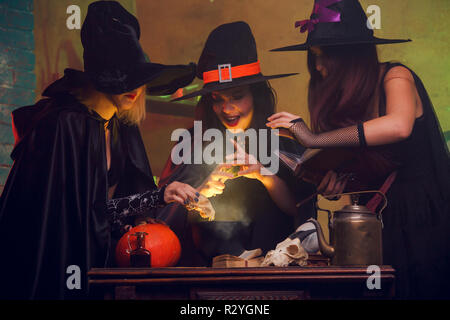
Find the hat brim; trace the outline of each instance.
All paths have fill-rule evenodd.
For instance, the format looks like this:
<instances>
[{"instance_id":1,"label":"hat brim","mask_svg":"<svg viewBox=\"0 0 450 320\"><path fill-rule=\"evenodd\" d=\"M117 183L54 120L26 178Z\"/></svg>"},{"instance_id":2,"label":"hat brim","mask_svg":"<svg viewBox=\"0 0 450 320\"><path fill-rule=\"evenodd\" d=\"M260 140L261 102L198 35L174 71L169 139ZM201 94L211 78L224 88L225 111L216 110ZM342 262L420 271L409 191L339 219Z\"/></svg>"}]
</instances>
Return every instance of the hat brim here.
<instances>
[{"instance_id":1,"label":"hat brim","mask_svg":"<svg viewBox=\"0 0 450 320\"><path fill-rule=\"evenodd\" d=\"M180 88L184 87L192 83L196 75L196 65L192 63L188 65L159 65L160 71L152 77L151 77L143 83L147 85L147 94L157 96L174 94L172 93L176 92Z\"/></svg>"},{"instance_id":2,"label":"hat brim","mask_svg":"<svg viewBox=\"0 0 450 320\"><path fill-rule=\"evenodd\" d=\"M194 80L196 65L192 63L188 65L166 65L154 63L141 63L134 66L122 74L114 73L111 75L98 74L93 72L86 73L92 81L97 90L110 94L121 94L132 91L146 84L147 95L168 95L174 93L176 90L189 84Z\"/></svg>"},{"instance_id":3,"label":"hat brim","mask_svg":"<svg viewBox=\"0 0 450 320\"><path fill-rule=\"evenodd\" d=\"M289 73L287 74L281 74L275 75L265 76L261 74L253 76L246 77L233 79L234 80L230 82L216 83L218 82L205 85L202 89L172 100L170 101L173 102L188 99L199 96L211 93L211 92L233 88L239 86L246 85L259 82L296 75L299 73Z\"/></svg>"},{"instance_id":4,"label":"hat brim","mask_svg":"<svg viewBox=\"0 0 450 320\"><path fill-rule=\"evenodd\" d=\"M313 46L338 46L342 45L363 44L373 44L377 45L386 44L393 44L398 43L411 42L411 39L386 39L374 37L370 39L323 39L319 41L311 42L306 42L302 44L294 45L273 49L269 50L273 52L278 51L304 51L308 49Z\"/></svg>"}]
</instances>

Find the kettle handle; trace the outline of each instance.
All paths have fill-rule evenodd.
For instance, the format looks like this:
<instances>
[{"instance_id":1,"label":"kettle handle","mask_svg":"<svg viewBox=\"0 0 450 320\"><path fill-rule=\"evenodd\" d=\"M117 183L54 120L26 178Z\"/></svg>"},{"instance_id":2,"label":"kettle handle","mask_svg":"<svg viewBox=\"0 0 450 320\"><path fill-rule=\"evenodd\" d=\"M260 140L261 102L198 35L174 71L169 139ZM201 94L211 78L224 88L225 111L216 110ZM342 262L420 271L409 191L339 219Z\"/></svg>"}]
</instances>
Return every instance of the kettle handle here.
<instances>
[{"instance_id":1,"label":"kettle handle","mask_svg":"<svg viewBox=\"0 0 450 320\"><path fill-rule=\"evenodd\" d=\"M382 214L383 210L387 207L387 198L385 194L382 191L378 190L371 190L367 191L363 191L353 192L343 193L337 194L327 195L327 197L332 197L346 195L351 195L367 193L376 193L381 194L384 200L384 203L382 207L378 213L374 212L376 215L377 219L381 221L382 228L384 228L383 220L382 218ZM331 222L330 215L329 213L329 226L331 226ZM329 211L320 208L316 206L317 209L320 210L325 211Z\"/></svg>"},{"instance_id":2,"label":"kettle handle","mask_svg":"<svg viewBox=\"0 0 450 320\"><path fill-rule=\"evenodd\" d=\"M332 212L330 210L321 208L318 206L318 202L316 202L315 201L314 206L317 211L322 211L327 212L328 218L328 227L330 231L332 227Z\"/></svg>"},{"instance_id":3,"label":"kettle handle","mask_svg":"<svg viewBox=\"0 0 450 320\"><path fill-rule=\"evenodd\" d=\"M376 193L380 194L383 198L384 199L384 203L382 207L378 213L375 212L373 212L377 214L377 216L380 216L382 212L387 206L387 198L385 194L382 191L378 190L370 190L366 191L363 191L351 192L335 194L327 195L327 197L331 197L347 195L351 195L367 193ZM319 208L321 210L326 211L328 210L321 209Z\"/></svg>"}]
</instances>

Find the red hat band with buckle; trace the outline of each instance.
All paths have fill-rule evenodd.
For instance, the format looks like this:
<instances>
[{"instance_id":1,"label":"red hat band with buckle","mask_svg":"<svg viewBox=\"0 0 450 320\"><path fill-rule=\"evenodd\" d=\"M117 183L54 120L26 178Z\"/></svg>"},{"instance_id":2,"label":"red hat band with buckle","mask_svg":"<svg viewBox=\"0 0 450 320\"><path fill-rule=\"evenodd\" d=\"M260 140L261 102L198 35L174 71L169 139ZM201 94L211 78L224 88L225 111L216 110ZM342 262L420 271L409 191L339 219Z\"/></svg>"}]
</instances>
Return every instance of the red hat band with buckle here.
<instances>
[{"instance_id":1,"label":"red hat band with buckle","mask_svg":"<svg viewBox=\"0 0 450 320\"><path fill-rule=\"evenodd\" d=\"M223 83L226 82L232 82L233 79L260 74L261 73L260 66L260 61L255 61L257 62L231 67L231 64L219 64L217 70L208 71L203 73L203 80L204 84L215 82Z\"/></svg>"}]
</instances>

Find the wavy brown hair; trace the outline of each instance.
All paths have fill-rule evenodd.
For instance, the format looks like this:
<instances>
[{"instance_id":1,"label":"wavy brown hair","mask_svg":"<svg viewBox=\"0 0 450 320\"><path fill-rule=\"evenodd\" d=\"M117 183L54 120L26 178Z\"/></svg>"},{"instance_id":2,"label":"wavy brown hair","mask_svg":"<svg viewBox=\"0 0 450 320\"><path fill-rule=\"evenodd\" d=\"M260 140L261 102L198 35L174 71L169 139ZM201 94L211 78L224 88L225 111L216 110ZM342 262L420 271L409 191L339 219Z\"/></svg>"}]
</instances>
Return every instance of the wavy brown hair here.
<instances>
[{"instance_id":1,"label":"wavy brown hair","mask_svg":"<svg viewBox=\"0 0 450 320\"><path fill-rule=\"evenodd\" d=\"M309 83L308 102L311 119L311 127L314 132L323 132L352 125L368 119L372 111L370 107L377 93L377 89L380 69L376 46L372 44L365 44L361 45L333 46L321 47L321 62L327 73L326 77L322 77L321 73L316 68L316 55L308 49L308 67L311 78Z\"/></svg>"},{"instance_id":2,"label":"wavy brown hair","mask_svg":"<svg viewBox=\"0 0 450 320\"><path fill-rule=\"evenodd\" d=\"M258 131L260 129L268 129L266 125L267 121L267 118L275 112L276 100L276 92L270 85L268 81L256 82L248 86L253 98L253 116L250 125L248 129L254 129ZM202 131L213 128L218 129L223 133L225 133L226 129L216 114L213 109L213 100L211 94L206 94L201 97L196 107L195 120L202 120ZM269 135L268 140L268 150L270 150L271 138ZM248 153L249 151L249 145L246 141L245 148ZM223 151L226 147L225 145L226 141L224 140ZM259 153L257 157L259 160Z\"/></svg>"}]
</instances>

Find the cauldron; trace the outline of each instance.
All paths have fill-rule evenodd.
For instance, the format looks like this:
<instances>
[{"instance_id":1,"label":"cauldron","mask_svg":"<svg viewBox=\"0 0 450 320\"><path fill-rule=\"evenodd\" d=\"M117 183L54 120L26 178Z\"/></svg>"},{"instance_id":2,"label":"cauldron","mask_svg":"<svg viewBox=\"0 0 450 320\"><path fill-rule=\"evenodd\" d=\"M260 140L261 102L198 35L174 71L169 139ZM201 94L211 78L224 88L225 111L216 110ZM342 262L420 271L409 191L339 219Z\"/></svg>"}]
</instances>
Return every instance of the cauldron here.
<instances>
[{"instance_id":1,"label":"cauldron","mask_svg":"<svg viewBox=\"0 0 450 320\"><path fill-rule=\"evenodd\" d=\"M211 261L213 257L223 254L240 255L243 251L247 249L251 239L251 225L238 221L197 221L192 226L193 239L196 247L206 261Z\"/></svg>"}]
</instances>

